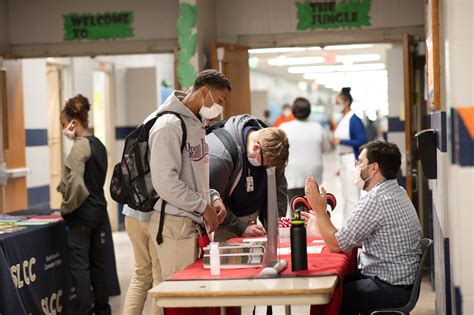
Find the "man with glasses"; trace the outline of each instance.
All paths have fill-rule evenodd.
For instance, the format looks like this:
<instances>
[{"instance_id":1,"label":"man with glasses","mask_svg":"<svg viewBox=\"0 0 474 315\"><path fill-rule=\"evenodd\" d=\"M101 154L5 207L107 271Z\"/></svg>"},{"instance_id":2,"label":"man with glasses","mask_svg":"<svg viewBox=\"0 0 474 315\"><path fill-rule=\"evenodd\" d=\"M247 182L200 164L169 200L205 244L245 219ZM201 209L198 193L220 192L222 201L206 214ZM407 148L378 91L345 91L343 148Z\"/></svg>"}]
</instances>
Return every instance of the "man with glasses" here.
<instances>
[{"instance_id":1,"label":"man with glasses","mask_svg":"<svg viewBox=\"0 0 474 315\"><path fill-rule=\"evenodd\" d=\"M269 127L262 121L250 115L240 115L229 118L223 126L221 133L226 133L224 139L216 135L216 132L210 133L206 138L209 148L210 188L218 190L227 209L227 217L217 230L214 237L218 242L237 237L265 236L265 227L256 223L258 217L264 226L266 222L266 210L267 182L266 167L276 167L277 175L277 195L279 216L285 216L287 204L287 185L284 172L288 160L289 150L288 140L285 132L278 128Z\"/></svg>"},{"instance_id":2,"label":"man with glasses","mask_svg":"<svg viewBox=\"0 0 474 315\"><path fill-rule=\"evenodd\" d=\"M346 276L343 286L343 298L340 314L349 314L368 313L376 309L403 306L408 302L421 258L421 241L422 233L417 213L404 188L399 186L396 179L401 163L401 153L395 144L376 141L363 146L355 170L357 187L368 192L361 199L341 229L337 230L331 222L326 212L326 193L323 187L320 192L316 182L310 178L306 179L305 193L313 209L317 224L326 245L333 252L347 252L357 246L362 245L360 260L361 269L353 274Z\"/></svg>"}]
</instances>

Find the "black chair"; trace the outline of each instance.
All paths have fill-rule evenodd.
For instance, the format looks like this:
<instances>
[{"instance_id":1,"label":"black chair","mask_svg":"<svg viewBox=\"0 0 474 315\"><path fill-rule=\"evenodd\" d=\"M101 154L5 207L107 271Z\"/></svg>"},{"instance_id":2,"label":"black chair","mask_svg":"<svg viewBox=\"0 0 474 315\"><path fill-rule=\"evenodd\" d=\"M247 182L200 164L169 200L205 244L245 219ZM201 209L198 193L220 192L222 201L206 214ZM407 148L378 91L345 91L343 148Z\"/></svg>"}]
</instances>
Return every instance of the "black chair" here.
<instances>
[{"instance_id":1,"label":"black chair","mask_svg":"<svg viewBox=\"0 0 474 315\"><path fill-rule=\"evenodd\" d=\"M421 242L422 246L422 256L421 261L418 268L416 276L411 293L410 298L407 304L401 307L397 308L391 308L376 310L371 312L371 315L392 313L395 314L409 314L409 312L413 310L416 304L419 297L423 268L430 249L433 243L432 239L423 238Z\"/></svg>"}]
</instances>

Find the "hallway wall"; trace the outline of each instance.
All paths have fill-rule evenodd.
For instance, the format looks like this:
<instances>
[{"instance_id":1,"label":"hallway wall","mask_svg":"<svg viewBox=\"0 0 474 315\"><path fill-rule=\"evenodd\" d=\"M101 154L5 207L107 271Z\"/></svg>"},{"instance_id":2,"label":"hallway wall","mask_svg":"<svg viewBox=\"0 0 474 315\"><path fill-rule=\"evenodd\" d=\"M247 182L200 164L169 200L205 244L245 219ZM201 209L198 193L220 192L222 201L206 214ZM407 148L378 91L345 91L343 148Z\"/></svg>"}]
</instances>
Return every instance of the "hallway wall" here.
<instances>
[{"instance_id":1,"label":"hallway wall","mask_svg":"<svg viewBox=\"0 0 474 315\"><path fill-rule=\"evenodd\" d=\"M387 140L396 144L402 153L402 175L406 177L405 148L405 120L403 116L404 96L403 58L403 52L401 44L394 44L392 48L388 49L386 53L386 64L388 76L388 101L389 105L388 130Z\"/></svg>"},{"instance_id":2,"label":"hallway wall","mask_svg":"<svg viewBox=\"0 0 474 315\"><path fill-rule=\"evenodd\" d=\"M176 21L179 15L179 0L126 0L112 3L104 0L76 2L72 1L46 0L30 2L7 0L0 0L0 15L6 18L0 20L6 27L0 27L0 53L14 53L21 56L45 56L45 54L66 55L87 55L105 53L121 54L126 53L138 53L171 52L177 44ZM358 29L352 29L301 31L297 30L297 13L295 0L198 0L198 29L201 34L198 38L198 51L201 68L205 65L203 53L208 53L209 42L216 41L247 44L252 36L260 37L253 42L259 46L278 46L282 40L304 43L308 45L323 38L329 42L359 42L371 38L380 41L394 40L395 35L401 37L397 30L403 29L423 35L423 0L372 0L370 13L371 19L371 26ZM94 13L129 11L134 12L134 36L123 40L105 41L77 41L73 44L64 40L64 25L63 14L89 12ZM340 36L331 36L335 31ZM2 50L2 38L5 43ZM314 37L317 32L320 36Z\"/></svg>"},{"instance_id":3,"label":"hallway wall","mask_svg":"<svg viewBox=\"0 0 474 315\"><path fill-rule=\"evenodd\" d=\"M61 59L63 63L69 64L69 77L62 78L70 83L70 91L63 91L63 99L67 99L79 93L87 97L93 106L93 72L99 62L106 62L113 65L115 72L113 86L115 106L115 152L112 159L114 163L120 159L123 148L125 136L138 125L142 122L144 118L156 108L169 93L168 88L162 88L161 79L173 83L173 55L168 54L164 55L146 55L99 57L95 60L89 57L78 57ZM45 209L50 208L50 154L48 144L48 105L47 64L52 61L43 58L19 60L23 66L23 85L24 115L26 134L26 165L29 170L27 178L28 198L28 208ZM127 73L142 69L150 70L154 77L135 75L133 79L135 85L132 86L127 78ZM133 87L143 87L150 91L153 91L154 95L145 94L141 96L133 91ZM112 226L117 227L120 222L120 218L115 211L110 214ZM94 128L93 108L90 112L90 128ZM65 104L62 99L61 107ZM69 146L73 143L65 142ZM61 60L56 57L55 61Z\"/></svg>"},{"instance_id":4,"label":"hallway wall","mask_svg":"<svg viewBox=\"0 0 474 315\"><path fill-rule=\"evenodd\" d=\"M219 0L217 3L217 36L220 41L236 42L240 36L257 35L291 34L294 36L299 33L311 33L307 31L298 31L296 27L298 22L296 11L295 0L242 0L238 1L230 0ZM423 1L417 0L372 0L371 5L371 29L381 29L394 27L417 26L423 25L423 18L424 14ZM322 29L311 31L314 33L326 32ZM269 37L268 39L268 45L273 46Z\"/></svg>"},{"instance_id":5,"label":"hallway wall","mask_svg":"<svg viewBox=\"0 0 474 315\"><path fill-rule=\"evenodd\" d=\"M49 162L50 156L47 131L48 129L48 104L46 71L46 59L26 59L21 61L23 66L23 83L24 117L26 137L26 166L30 169L27 177L28 199L28 207L40 209L49 208L50 198L50 166Z\"/></svg>"},{"instance_id":6,"label":"hallway wall","mask_svg":"<svg viewBox=\"0 0 474 315\"><path fill-rule=\"evenodd\" d=\"M442 110L431 115L432 128L436 129L438 134L438 179L430 182L433 188L433 202L435 213L433 227L439 241L435 245L435 273L438 277L436 282L437 288L443 288L444 280L446 291L438 290L436 306L438 312L470 314L474 313L474 270L472 266L474 247L473 215L474 203L474 125L474 24L472 20L474 5L472 1L456 0L441 0L440 5L441 93L442 101Z\"/></svg>"},{"instance_id":7,"label":"hallway wall","mask_svg":"<svg viewBox=\"0 0 474 315\"><path fill-rule=\"evenodd\" d=\"M8 8L8 1L6 0L0 0L0 52L3 51L8 51L10 50L9 45L9 41Z\"/></svg>"}]
</instances>

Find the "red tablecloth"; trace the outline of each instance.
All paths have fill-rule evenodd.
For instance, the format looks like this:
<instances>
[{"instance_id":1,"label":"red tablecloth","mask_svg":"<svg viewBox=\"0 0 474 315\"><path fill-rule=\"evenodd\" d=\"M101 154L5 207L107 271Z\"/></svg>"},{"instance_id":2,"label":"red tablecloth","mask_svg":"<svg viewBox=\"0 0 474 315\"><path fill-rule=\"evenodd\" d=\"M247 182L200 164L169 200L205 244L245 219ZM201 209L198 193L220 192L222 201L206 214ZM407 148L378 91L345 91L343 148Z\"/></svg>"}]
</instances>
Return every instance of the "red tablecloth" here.
<instances>
[{"instance_id":1,"label":"red tablecloth","mask_svg":"<svg viewBox=\"0 0 474 315\"><path fill-rule=\"evenodd\" d=\"M288 262L288 268L283 271L282 275L287 277L292 275L299 276L314 276L337 275L339 279L338 283L330 302L325 305L312 306L311 310L311 314L338 314L342 296L342 283L345 275L355 271L356 263L356 249L349 254L341 254L331 253L325 246L320 254L308 254L308 270L295 272L291 272L291 255L281 255L279 259L286 259ZM202 260L198 260L181 271L169 277L166 281L195 280L210 280L241 279L259 276L261 268L239 269L221 269L221 274L213 277L208 269L204 269ZM193 314L219 314L219 308L195 308L191 309L187 308L167 308L165 314L170 315ZM322 243L312 243L316 238L308 238L308 246L317 246ZM288 247L290 244L280 244L280 247ZM234 313L228 307L230 314Z\"/></svg>"}]
</instances>

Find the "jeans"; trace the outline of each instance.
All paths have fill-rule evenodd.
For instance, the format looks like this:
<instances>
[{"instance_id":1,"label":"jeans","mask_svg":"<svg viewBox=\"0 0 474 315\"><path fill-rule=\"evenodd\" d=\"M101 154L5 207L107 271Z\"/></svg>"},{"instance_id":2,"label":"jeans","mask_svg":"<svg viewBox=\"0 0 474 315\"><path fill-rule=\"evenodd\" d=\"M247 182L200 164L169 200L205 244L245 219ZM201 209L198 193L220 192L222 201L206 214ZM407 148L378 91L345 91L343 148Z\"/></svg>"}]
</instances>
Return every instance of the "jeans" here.
<instances>
[{"instance_id":1,"label":"jeans","mask_svg":"<svg viewBox=\"0 0 474 315\"><path fill-rule=\"evenodd\" d=\"M108 315L112 313L108 301L108 295L106 285L104 251L101 241L101 236L108 219L107 214L96 220L92 221L86 221L75 218L66 220L67 232L68 255L70 270L76 290L75 310L72 314L99 314Z\"/></svg>"},{"instance_id":2,"label":"jeans","mask_svg":"<svg viewBox=\"0 0 474 315\"><path fill-rule=\"evenodd\" d=\"M363 275L359 272L356 272L346 276L343 285L343 294L340 314L350 314L369 313L374 310L379 309L393 307L401 307L408 303L411 292L411 286L399 286L393 285L381 280L377 277L370 277Z\"/></svg>"}]
</instances>

